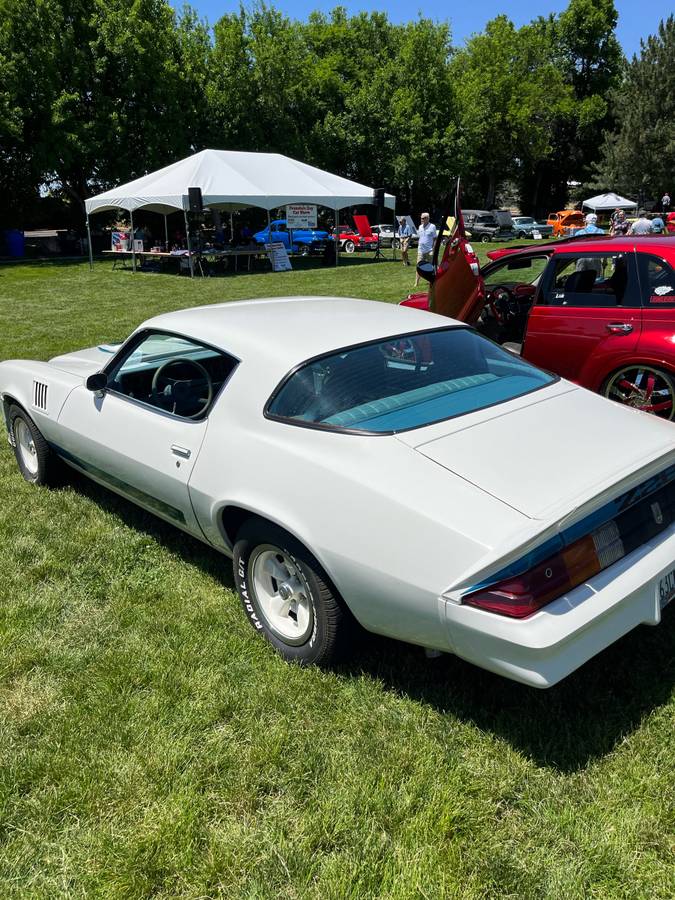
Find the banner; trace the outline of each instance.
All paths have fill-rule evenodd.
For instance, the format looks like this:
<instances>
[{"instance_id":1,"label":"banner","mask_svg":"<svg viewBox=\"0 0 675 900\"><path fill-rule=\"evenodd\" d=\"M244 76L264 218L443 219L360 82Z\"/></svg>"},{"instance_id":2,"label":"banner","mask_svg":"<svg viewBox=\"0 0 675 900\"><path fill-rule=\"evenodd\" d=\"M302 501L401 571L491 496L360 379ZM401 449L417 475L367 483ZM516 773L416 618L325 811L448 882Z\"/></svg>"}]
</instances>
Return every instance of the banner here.
<instances>
[{"instance_id":1,"label":"banner","mask_svg":"<svg viewBox=\"0 0 675 900\"><path fill-rule=\"evenodd\" d=\"M287 225L288 229L297 228L317 228L317 206L309 204L287 204L286 211Z\"/></svg>"},{"instance_id":2,"label":"banner","mask_svg":"<svg viewBox=\"0 0 675 900\"><path fill-rule=\"evenodd\" d=\"M292 266L286 248L282 242L274 242L272 243L265 243L265 250L274 272L291 270Z\"/></svg>"}]
</instances>

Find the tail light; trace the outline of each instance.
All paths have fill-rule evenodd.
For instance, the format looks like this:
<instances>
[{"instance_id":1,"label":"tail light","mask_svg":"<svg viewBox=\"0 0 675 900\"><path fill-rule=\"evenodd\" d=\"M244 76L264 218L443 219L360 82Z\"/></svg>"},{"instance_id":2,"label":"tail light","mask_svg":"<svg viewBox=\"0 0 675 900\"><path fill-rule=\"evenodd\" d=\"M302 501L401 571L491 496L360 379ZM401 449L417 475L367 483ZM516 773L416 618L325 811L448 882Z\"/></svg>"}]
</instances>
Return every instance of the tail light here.
<instances>
[{"instance_id":1,"label":"tail light","mask_svg":"<svg viewBox=\"0 0 675 900\"><path fill-rule=\"evenodd\" d=\"M625 549L617 524L612 520L592 533L578 540L521 574L507 578L464 596L463 603L482 609L514 618L524 618L586 581L624 556Z\"/></svg>"}]
</instances>

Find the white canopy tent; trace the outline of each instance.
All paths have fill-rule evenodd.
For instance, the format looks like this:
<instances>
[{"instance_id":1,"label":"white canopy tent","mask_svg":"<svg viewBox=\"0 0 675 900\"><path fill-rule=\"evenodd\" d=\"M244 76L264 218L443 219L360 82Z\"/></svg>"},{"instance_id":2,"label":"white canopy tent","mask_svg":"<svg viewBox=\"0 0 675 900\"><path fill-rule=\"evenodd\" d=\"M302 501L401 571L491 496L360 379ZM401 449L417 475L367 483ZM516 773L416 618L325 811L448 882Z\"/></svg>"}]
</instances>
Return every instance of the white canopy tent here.
<instances>
[{"instance_id":1,"label":"white canopy tent","mask_svg":"<svg viewBox=\"0 0 675 900\"><path fill-rule=\"evenodd\" d=\"M613 192L607 192L591 198L583 202L582 208L587 208L595 212L601 212L619 209L637 209L637 203L621 196Z\"/></svg>"},{"instance_id":2,"label":"white canopy tent","mask_svg":"<svg viewBox=\"0 0 675 900\"><path fill-rule=\"evenodd\" d=\"M140 209L167 215L181 209L184 213L189 247L189 228L187 214L189 207L188 188L201 188L203 205L209 208L231 212L252 207L266 209L269 217L270 210L291 203L318 204L334 210L337 224L339 210L346 206L373 203L375 194L372 188L278 154L206 149L192 156L86 200L87 228L90 214L116 209L124 209L130 213L133 227L133 211ZM385 193L384 206L395 210L396 197Z\"/></svg>"}]
</instances>

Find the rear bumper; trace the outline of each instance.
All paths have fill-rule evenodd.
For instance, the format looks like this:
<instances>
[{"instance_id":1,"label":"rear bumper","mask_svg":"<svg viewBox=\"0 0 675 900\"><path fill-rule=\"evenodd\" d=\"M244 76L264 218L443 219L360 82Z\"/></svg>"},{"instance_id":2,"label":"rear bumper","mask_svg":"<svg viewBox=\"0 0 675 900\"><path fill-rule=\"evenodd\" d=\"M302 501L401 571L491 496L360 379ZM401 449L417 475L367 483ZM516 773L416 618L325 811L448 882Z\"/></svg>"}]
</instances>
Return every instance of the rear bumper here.
<instances>
[{"instance_id":1,"label":"rear bumper","mask_svg":"<svg viewBox=\"0 0 675 900\"><path fill-rule=\"evenodd\" d=\"M640 624L658 625L662 613L658 592L658 579L675 568L675 524L668 530L590 580L527 619L516 620L445 600L445 613L450 642L455 654L486 669L534 687L545 688L555 684Z\"/></svg>"}]
</instances>

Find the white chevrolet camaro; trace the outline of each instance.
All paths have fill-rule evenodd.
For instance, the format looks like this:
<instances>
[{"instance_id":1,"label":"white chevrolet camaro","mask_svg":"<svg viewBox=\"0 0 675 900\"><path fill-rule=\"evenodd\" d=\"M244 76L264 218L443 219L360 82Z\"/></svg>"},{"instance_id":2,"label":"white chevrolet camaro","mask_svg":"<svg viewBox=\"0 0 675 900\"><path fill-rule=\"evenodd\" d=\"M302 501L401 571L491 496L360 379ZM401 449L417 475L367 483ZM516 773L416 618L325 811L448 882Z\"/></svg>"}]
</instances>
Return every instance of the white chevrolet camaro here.
<instances>
[{"instance_id":1,"label":"white chevrolet camaro","mask_svg":"<svg viewBox=\"0 0 675 900\"><path fill-rule=\"evenodd\" d=\"M46 484L61 460L230 556L243 607L253 627L287 658L304 663L327 663L348 647L356 621L365 629L460 657L537 688L552 685L637 625L659 623L662 609L675 593L675 430L671 424L620 406L532 366L457 322L429 313L377 302L332 298L287 298L207 306L161 315L142 324L122 346L98 346L45 361L9 361L0 364L0 390L8 432L21 473L30 482Z\"/></svg>"}]
</instances>

